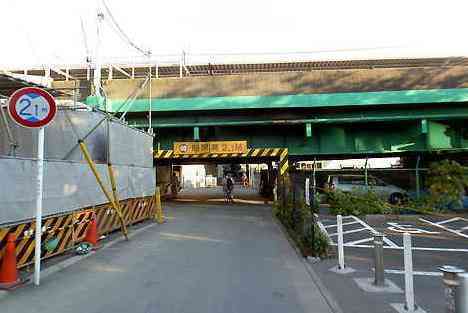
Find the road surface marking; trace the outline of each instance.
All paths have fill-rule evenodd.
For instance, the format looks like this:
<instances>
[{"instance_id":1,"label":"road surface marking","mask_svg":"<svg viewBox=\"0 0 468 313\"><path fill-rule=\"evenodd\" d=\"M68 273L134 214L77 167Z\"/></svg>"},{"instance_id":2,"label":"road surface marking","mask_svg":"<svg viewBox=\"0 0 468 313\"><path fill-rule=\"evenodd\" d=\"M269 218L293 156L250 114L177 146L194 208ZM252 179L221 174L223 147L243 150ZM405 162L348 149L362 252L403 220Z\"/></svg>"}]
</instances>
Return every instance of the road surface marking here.
<instances>
[{"instance_id":1,"label":"road surface marking","mask_svg":"<svg viewBox=\"0 0 468 313\"><path fill-rule=\"evenodd\" d=\"M342 226L350 225L354 224L359 223L358 221L355 221L351 222L343 223ZM337 224L333 224L325 226L325 228L328 228L337 227Z\"/></svg>"},{"instance_id":2,"label":"road surface marking","mask_svg":"<svg viewBox=\"0 0 468 313\"><path fill-rule=\"evenodd\" d=\"M357 240L352 242L348 242L344 245L346 246L350 246L357 245L363 243L368 242L373 240L373 238L364 238L366 239Z\"/></svg>"},{"instance_id":3,"label":"road surface marking","mask_svg":"<svg viewBox=\"0 0 468 313\"><path fill-rule=\"evenodd\" d=\"M439 222L435 223L439 225L440 225L444 224L449 223L460 220L464 220L463 218L459 217L455 217L453 218Z\"/></svg>"},{"instance_id":4,"label":"road surface marking","mask_svg":"<svg viewBox=\"0 0 468 313\"><path fill-rule=\"evenodd\" d=\"M343 231L343 235L348 234L364 231L366 231L369 229L367 228L361 228L357 229L345 231ZM339 234L337 233L333 233L328 236L336 236Z\"/></svg>"},{"instance_id":5,"label":"road surface marking","mask_svg":"<svg viewBox=\"0 0 468 313\"><path fill-rule=\"evenodd\" d=\"M372 234L376 234L377 232L376 230L360 219L355 216L351 215L349 216L344 216L343 219L353 219L353 221L342 224L344 225L359 224L364 227L356 229L345 231L344 230L343 235L348 234L368 231ZM356 244L373 241L374 237L368 237L363 239L362 239L349 243L345 243L344 246L353 246ZM335 224L333 225L328 225L323 227L325 228L321 230L324 231L328 234L332 244L336 244L331 239L332 236L338 236L338 232L330 234L326 228L329 228L333 226L338 226ZM396 247L400 247L388 238L384 237L383 239L386 244L391 247L398 248Z\"/></svg>"},{"instance_id":6,"label":"road surface marking","mask_svg":"<svg viewBox=\"0 0 468 313\"><path fill-rule=\"evenodd\" d=\"M427 234L438 234L441 232L435 232L422 229L412 226L414 225L406 224L399 224L395 222L390 222L386 223L391 226L386 228L392 231L401 233L420 234L422 233Z\"/></svg>"},{"instance_id":7,"label":"road surface marking","mask_svg":"<svg viewBox=\"0 0 468 313\"><path fill-rule=\"evenodd\" d=\"M413 247L412 250L415 251L426 251L447 252L458 252L467 253L468 249L447 248L439 248L419 247ZM345 242L344 247L357 248L374 248L374 246L372 245L365 245L355 244L349 245ZM386 249L399 250L403 250L403 247L397 246L385 246L382 248ZM332 246L336 246L337 244L332 242Z\"/></svg>"},{"instance_id":8,"label":"road surface marking","mask_svg":"<svg viewBox=\"0 0 468 313\"><path fill-rule=\"evenodd\" d=\"M436 272L418 271L413 271L413 275L426 276L442 276L442 273L440 272ZM394 274L405 274L405 271L403 270L396 270L389 269L385 270L385 273Z\"/></svg>"},{"instance_id":9,"label":"road surface marking","mask_svg":"<svg viewBox=\"0 0 468 313\"><path fill-rule=\"evenodd\" d=\"M466 238L468 238L468 235L462 233L458 231L447 227L443 225L440 224L448 221L445 221L437 223L432 222L422 218L419 218L420 221L427 223L434 226L445 230L449 232L451 232L459 236Z\"/></svg>"},{"instance_id":10,"label":"road surface marking","mask_svg":"<svg viewBox=\"0 0 468 313\"><path fill-rule=\"evenodd\" d=\"M386 243L391 247L398 248L402 248L400 247L392 241L386 237L383 237L384 244L385 243Z\"/></svg>"}]
</instances>

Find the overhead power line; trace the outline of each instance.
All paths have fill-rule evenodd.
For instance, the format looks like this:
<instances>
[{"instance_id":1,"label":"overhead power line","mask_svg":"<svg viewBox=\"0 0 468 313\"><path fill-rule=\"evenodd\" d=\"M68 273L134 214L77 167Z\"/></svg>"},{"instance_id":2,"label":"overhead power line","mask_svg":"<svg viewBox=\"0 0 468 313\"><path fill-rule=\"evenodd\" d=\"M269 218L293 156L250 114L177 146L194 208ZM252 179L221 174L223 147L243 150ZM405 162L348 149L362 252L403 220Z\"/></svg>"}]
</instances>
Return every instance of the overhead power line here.
<instances>
[{"instance_id":1,"label":"overhead power line","mask_svg":"<svg viewBox=\"0 0 468 313\"><path fill-rule=\"evenodd\" d=\"M120 36L123 41L127 44L147 57L151 57L151 51L146 51L133 42L130 37L126 34L115 18L104 0L102 0L102 3L112 23L111 27L113 26L115 32Z\"/></svg>"},{"instance_id":2,"label":"overhead power line","mask_svg":"<svg viewBox=\"0 0 468 313\"><path fill-rule=\"evenodd\" d=\"M81 28L83 38L83 42L85 47L86 58L86 62L88 65L91 61L91 55L90 50L88 44L87 36L86 31L84 25L83 18L81 17L80 16Z\"/></svg>"}]
</instances>

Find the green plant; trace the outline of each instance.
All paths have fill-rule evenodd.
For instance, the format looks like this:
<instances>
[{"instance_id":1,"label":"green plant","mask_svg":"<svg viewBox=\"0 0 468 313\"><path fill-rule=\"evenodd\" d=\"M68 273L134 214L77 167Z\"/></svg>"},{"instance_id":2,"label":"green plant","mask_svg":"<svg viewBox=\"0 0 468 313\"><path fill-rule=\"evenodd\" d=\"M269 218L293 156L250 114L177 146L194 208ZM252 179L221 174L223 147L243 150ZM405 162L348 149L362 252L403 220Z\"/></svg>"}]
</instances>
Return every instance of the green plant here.
<instances>
[{"instance_id":1,"label":"green plant","mask_svg":"<svg viewBox=\"0 0 468 313\"><path fill-rule=\"evenodd\" d=\"M351 215L378 214L387 214L393 212L392 206L380 198L379 198L377 194L371 191L368 191L364 193L356 192L347 193L336 190L328 193L328 197L330 206L330 211L332 214Z\"/></svg>"},{"instance_id":2,"label":"green plant","mask_svg":"<svg viewBox=\"0 0 468 313\"><path fill-rule=\"evenodd\" d=\"M442 161L432 163L429 168L428 175L426 183L429 191L429 197L425 198L426 205L431 207L436 210L443 210L451 206L461 206L461 196L464 192L466 187L468 187L468 177L464 168L460 164L455 161L449 160L444 160Z\"/></svg>"},{"instance_id":3,"label":"green plant","mask_svg":"<svg viewBox=\"0 0 468 313\"><path fill-rule=\"evenodd\" d=\"M303 245L308 248L313 250L316 256L321 257L325 257L328 255L329 245L330 244L327 235L319 228L317 224L314 223L313 225L309 225L305 231L302 240Z\"/></svg>"},{"instance_id":4,"label":"green plant","mask_svg":"<svg viewBox=\"0 0 468 313\"><path fill-rule=\"evenodd\" d=\"M311 195L311 199L310 200L311 204L310 207L310 211L313 213L319 213L320 203L320 195L317 191L315 194L316 195Z\"/></svg>"}]
</instances>

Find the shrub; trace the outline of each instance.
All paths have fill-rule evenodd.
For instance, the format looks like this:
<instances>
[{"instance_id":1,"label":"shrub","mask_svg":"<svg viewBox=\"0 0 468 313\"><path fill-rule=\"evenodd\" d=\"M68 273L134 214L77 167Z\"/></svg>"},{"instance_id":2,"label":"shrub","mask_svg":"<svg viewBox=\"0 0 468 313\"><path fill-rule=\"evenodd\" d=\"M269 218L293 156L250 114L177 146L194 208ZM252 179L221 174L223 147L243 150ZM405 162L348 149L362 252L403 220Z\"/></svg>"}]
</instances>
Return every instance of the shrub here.
<instances>
[{"instance_id":1,"label":"shrub","mask_svg":"<svg viewBox=\"0 0 468 313\"><path fill-rule=\"evenodd\" d=\"M326 236L317 225L312 226L313 222L312 217L314 203L312 206L308 206L304 201L297 201L295 206L293 204L293 200L291 195L288 195L286 205L284 205L281 200L273 204L273 213L285 227L289 234L301 251L304 256L312 254L319 256L326 256L328 251L329 244ZM316 251L311 251L313 247ZM313 228L315 232L312 231Z\"/></svg>"},{"instance_id":2,"label":"shrub","mask_svg":"<svg viewBox=\"0 0 468 313\"><path fill-rule=\"evenodd\" d=\"M328 193L328 197L330 206L330 211L332 214L351 215L378 214L387 214L393 212L392 206L383 200L379 198L377 194L371 191L368 191L364 193L355 192L347 193L337 190Z\"/></svg>"},{"instance_id":3,"label":"shrub","mask_svg":"<svg viewBox=\"0 0 468 313\"><path fill-rule=\"evenodd\" d=\"M325 257L328 255L329 245L329 241L327 235L322 231L318 225L314 223L312 228L312 224L309 224L304 233L302 240L303 245L307 248L314 250L315 256L321 257Z\"/></svg>"},{"instance_id":4,"label":"shrub","mask_svg":"<svg viewBox=\"0 0 468 313\"><path fill-rule=\"evenodd\" d=\"M455 161L447 160L442 161L432 163L429 168L428 175L426 183L429 191L429 197L426 198L427 205L436 210L443 210L452 207L461 207L461 197L468 186L468 175L467 177L464 167Z\"/></svg>"}]
</instances>

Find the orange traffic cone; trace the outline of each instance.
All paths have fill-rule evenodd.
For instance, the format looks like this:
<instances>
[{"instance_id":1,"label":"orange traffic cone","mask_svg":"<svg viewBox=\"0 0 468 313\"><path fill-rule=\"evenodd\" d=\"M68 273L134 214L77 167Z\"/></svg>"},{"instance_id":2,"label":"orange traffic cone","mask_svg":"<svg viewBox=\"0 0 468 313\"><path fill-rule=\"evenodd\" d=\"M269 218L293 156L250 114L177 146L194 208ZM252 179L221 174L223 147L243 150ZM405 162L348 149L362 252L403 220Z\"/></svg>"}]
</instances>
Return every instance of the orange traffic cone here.
<instances>
[{"instance_id":1,"label":"orange traffic cone","mask_svg":"<svg viewBox=\"0 0 468 313\"><path fill-rule=\"evenodd\" d=\"M0 267L0 289L12 289L18 286L21 282L18 273L16 259L16 246L15 242L16 240L16 236L10 233L7 237L7 241L5 249Z\"/></svg>"},{"instance_id":2,"label":"orange traffic cone","mask_svg":"<svg viewBox=\"0 0 468 313\"><path fill-rule=\"evenodd\" d=\"M84 239L85 242L88 242L92 244L94 249L96 249L98 246L98 239L97 228L96 217L97 216L93 215L92 219L89 223L85 238Z\"/></svg>"}]
</instances>

